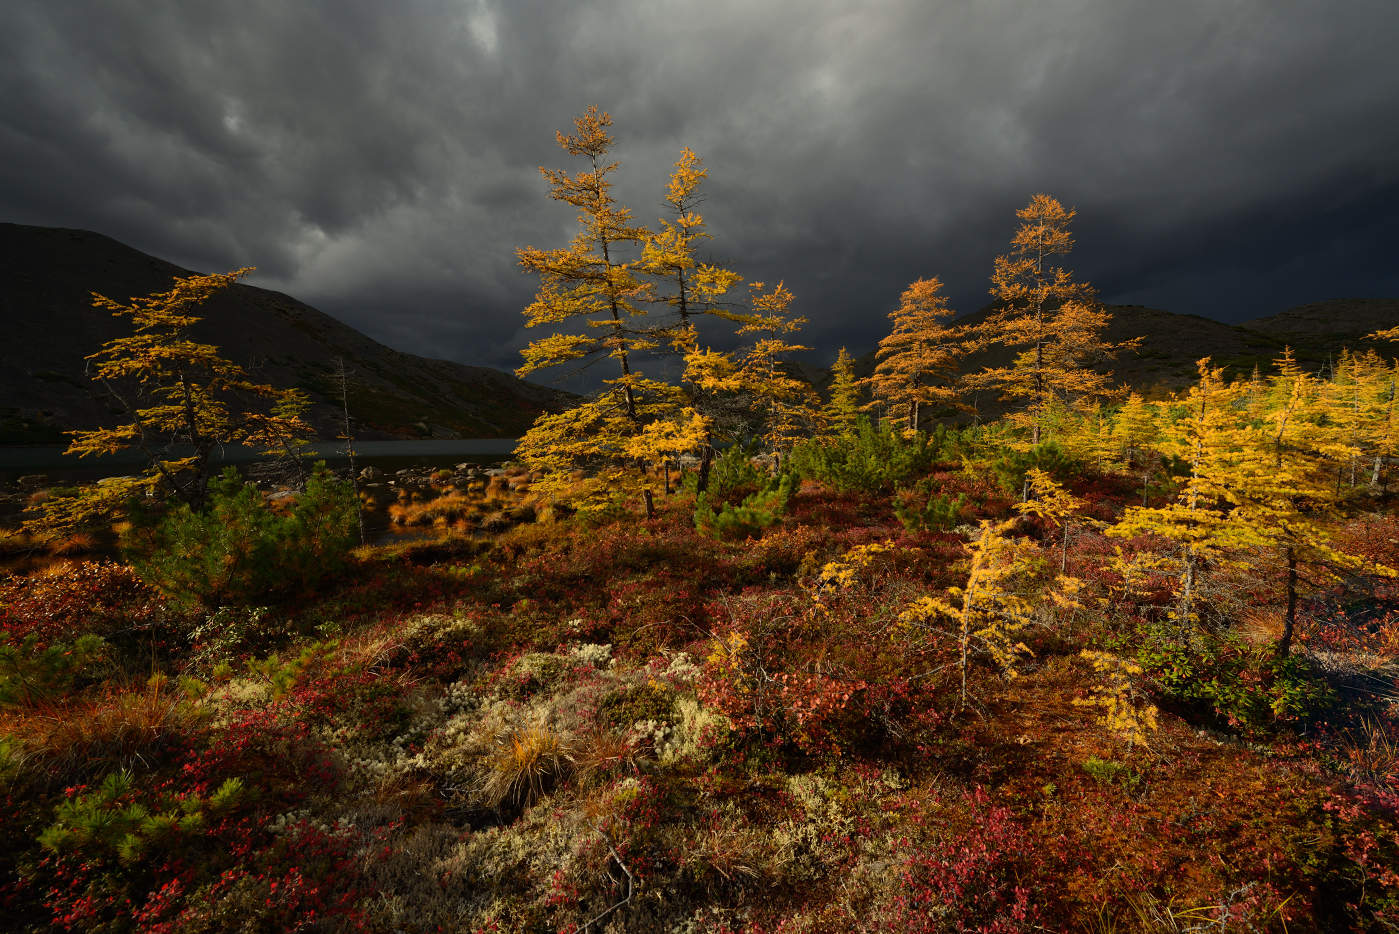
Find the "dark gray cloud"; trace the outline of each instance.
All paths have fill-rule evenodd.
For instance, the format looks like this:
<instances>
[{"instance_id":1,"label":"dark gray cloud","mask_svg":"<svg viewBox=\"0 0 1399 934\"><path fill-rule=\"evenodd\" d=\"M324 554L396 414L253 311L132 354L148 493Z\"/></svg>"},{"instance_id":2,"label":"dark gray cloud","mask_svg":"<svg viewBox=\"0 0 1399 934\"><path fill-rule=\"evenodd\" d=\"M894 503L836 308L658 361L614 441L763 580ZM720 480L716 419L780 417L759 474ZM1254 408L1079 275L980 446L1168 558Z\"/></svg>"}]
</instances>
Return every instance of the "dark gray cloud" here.
<instances>
[{"instance_id":1,"label":"dark gray cloud","mask_svg":"<svg viewBox=\"0 0 1399 934\"><path fill-rule=\"evenodd\" d=\"M1031 192L1046 191L1080 210L1073 266L1111 301L1131 301L1238 321L1320 298L1399 294L1393 251L1399 197L1399 71L1387 42L1399 29L1399 9L1389 0L1152 0L895 0L854 4L844 0L542 2L538 0L255 0L191 3L180 0L19 0L0 35L0 220L91 228L195 269L258 265L256 283L293 293L400 349L511 368L527 336L518 323L533 286L513 265L517 245L561 246L573 233L572 211L548 200L537 166L568 166L552 137L590 102L614 113L620 195L643 221L658 215L663 182L682 145L695 147L710 169L705 208L716 254L751 278L785 279L812 322L806 338L822 352L872 345L904 284L921 275L940 275L963 311L984 303L989 269Z\"/></svg>"}]
</instances>

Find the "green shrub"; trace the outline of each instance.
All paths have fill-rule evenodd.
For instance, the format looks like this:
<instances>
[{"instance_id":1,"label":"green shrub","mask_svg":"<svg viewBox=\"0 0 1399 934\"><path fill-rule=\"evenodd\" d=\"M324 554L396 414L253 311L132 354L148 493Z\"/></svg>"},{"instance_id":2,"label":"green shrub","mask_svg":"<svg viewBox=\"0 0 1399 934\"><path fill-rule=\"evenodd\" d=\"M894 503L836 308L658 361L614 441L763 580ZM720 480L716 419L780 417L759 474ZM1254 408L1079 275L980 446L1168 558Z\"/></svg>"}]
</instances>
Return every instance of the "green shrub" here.
<instances>
[{"instance_id":1,"label":"green shrub","mask_svg":"<svg viewBox=\"0 0 1399 934\"><path fill-rule=\"evenodd\" d=\"M738 505L724 504L715 511L708 494L702 494L697 498L694 519L697 530L714 538L731 539L752 537L760 534L762 530L776 523L785 510L795 482L791 474L783 474L779 479L747 497Z\"/></svg>"},{"instance_id":2,"label":"green shrub","mask_svg":"<svg viewBox=\"0 0 1399 934\"><path fill-rule=\"evenodd\" d=\"M918 473L925 471L948 451L961 443L962 437L958 431L940 425L932 432L921 432L908 438L889 422L875 423L863 416L857 421L855 431L832 438L807 441L794 447L789 460L790 468L803 478L814 479L843 492L856 491L870 493L887 492Z\"/></svg>"},{"instance_id":3,"label":"green shrub","mask_svg":"<svg viewBox=\"0 0 1399 934\"><path fill-rule=\"evenodd\" d=\"M1066 485L1082 473L1082 465L1053 441L1040 444L1024 451L1006 451L990 465L1001 487L1008 495L1019 496L1023 494L1026 475L1030 469L1037 468L1044 471L1062 485Z\"/></svg>"},{"instance_id":4,"label":"green shrub","mask_svg":"<svg viewBox=\"0 0 1399 934\"><path fill-rule=\"evenodd\" d=\"M356 501L350 484L337 480L319 463L288 515L273 511L256 487L243 481L231 467L211 483L208 506L199 512L183 504L151 522L138 517L122 542L127 559L140 577L179 604L211 606L260 604L313 587L319 580L340 570L357 541Z\"/></svg>"},{"instance_id":5,"label":"green shrub","mask_svg":"<svg viewBox=\"0 0 1399 934\"><path fill-rule=\"evenodd\" d=\"M285 642L294 632L286 617L275 613L268 607L244 606L222 606L205 614L187 633L191 648L189 659L199 668L212 668L247 655L264 654Z\"/></svg>"},{"instance_id":6,"label":"green shrub","mask_svg":"<svg viewBox=\"0 0 1399 934\"><path fill-rule=\"evenodd\" d=\"M745 492L761 487L767 478L752 462L754 454L753 446L748 444L734 444L720 452L711 463L707 493L711 502L726 502L737 492ZM698 472L687 472L682 482L684 487L693 493L697 492Z\"/></svg>"},{"instance_id":7,"label":"green shrub","mask_svg":"<svg viewBox=\"0 0 1399 934\"><path fill-rule=\"evenodd\" d=\"M42 645L37 634L31 634L18 643L11 640L8 632L0 631L0 704L33 703L42 699L66 693L81 685L99 680L111 667L109 645L101 636L90 633L84 634L71 641Z\"/></svg>"},{"instance_id":8,"label":"green shrub","mask_svg":"<svg viewBox=\"0 0 1399 934\"><path fill-rule=\"evenodd\" d=\"M135 863L150 851L164 849L175 835L198 833L210 817L221 815L238 804L244 796L244 783L238 778L228 779L206 799L195 796L172 798L163 803L166 809L153 811L135 799L138 789L131 772L110 773L96 790L63 801L55 808L55 820L37 837L41 847L54 852L78 851L94 856L115 855L124 863Z\"/></svg>"},{"instance_id":9,"label":"green shrub","mask_svg":"<svg viewBox=\"0 0 1399 934\"><path fill-rule=\"evenodd\" d=\"M1090 756L1082 764L1083 770L1100 785L1106 787L1119 784L1130 791L1136 790L1142 784L1143 776L1124 763Z\"/></svg>"},{"instance_id":10,"label":"green shrub","mask_svg":"<svg viewBox=\"0 0 1399 934\"><path fill-rule=\"evenodd\" d=\"M1301 721L1316 716L1336 703L1336 695L1320 671L1299 655L1279 657L1270 647L1252 646L1233 634L1203 635L1188 642L1163 628L1146 631L1135 655L1163 701L1244 732L1257 732L1281 723Z\"/></svg>"},{"instance_id":11,"label":"green shrub","mask_svg":"<svg viewBox=\"0 0 1399 934\"><path fill-rule=\"evenodd\" d=\"M955 498L939 493L933 493L931 480L925 478L912 490L901 492L895 499L894 512L907 531L946 531L956 526L966 502L965 494L958 494Z\"/></svg>"}]
</instances>

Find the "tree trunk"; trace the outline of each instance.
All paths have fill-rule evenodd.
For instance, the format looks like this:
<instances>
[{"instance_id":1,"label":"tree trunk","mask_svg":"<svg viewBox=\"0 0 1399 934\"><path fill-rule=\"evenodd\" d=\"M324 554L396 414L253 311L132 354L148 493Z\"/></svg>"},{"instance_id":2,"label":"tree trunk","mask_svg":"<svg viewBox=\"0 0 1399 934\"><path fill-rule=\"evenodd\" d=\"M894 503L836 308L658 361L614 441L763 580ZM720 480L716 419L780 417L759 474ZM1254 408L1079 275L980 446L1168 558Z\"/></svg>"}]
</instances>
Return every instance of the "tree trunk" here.
<instances>
[{"instance_id":1,"label":"tree trunk","mask_svg":"<svg viewBox=\"0 0 1399 934\"><path fill-rule=\"evenodd\" d=\"M1189 626L1192 606L1196 557L1193 547L1187 548L1187 554L1182 581L1182 590L1180 599L1179 622L1181 632L1183 636Z\"/></svg>"},{"instance_id":2,"label":"tree trunk","mask_svg":"<svg viewBox=\"0 0 1399 934\"><path fill-rule=\"evenodd\" d=\"M1296 553L1294 548L1289 545L1286 550L1287 574L1286 614L1283 632L1276 646L1276 652L1279 657L1285 657L1289 654L1295 626L1297 603L1297 586L1298 578Z\"/></svg>"},{"instance_id":3,"label":"tree trunk","mask_svg":"<svg viewBox=\"0 0 1399 934\"><path fill-rule=\"evenodd\" d=\"M701 459L698 471L696 490L698 494L706 493L714 457L713 439L711 433L706 432L701 454Z\"/></svg>"},{"instance_id":4,"label":"tree trunk","mask_svg":"<svg viewBox=\"0 0 1399 934\"><path fill-rule=\"evenodd\" d=\"M654 519L656 515L654 507L653 495L649 488L643 491L643 498L645 506L645 512L647 520Z\"/></svg>"},{"instance_id":5,"label":"tree trunk","mask_svg":"<svg viewBox=\"0 0 1399 934\"><path fill-rule=\"evenodd\" d=\"M356 516L360 541L361 545L368 545L360 493L360 481L357 469L356 456L348 404L348 376L343 357L336 357L335 362L336 368L335 375L338 382L342 401L342 408L347 457L353 493L355 500Z\"/></svg>"}]
</instances>

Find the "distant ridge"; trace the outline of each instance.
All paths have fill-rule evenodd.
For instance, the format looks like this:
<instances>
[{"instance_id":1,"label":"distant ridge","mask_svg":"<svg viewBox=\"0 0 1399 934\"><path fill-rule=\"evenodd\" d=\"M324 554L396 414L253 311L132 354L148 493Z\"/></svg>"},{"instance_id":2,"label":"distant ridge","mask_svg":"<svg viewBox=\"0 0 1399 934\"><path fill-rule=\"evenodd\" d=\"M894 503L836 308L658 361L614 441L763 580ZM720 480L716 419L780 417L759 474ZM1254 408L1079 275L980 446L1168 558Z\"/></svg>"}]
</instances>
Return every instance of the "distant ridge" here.
<instances>
[{"instance_id":1,"label":"distant ridge","mask_svg":"<svg viewBox=\"0 0 1399 934\"><path fill-rule=\"evenodd\" d=\"M558 411L570 398L565 393L531 384L497 370L418 356L393 350L312 307L282 293L239 284L205 303L195 337L219 346L223 354L274 385L303 388L313 397L312 421L322 439L335 438L340 413L330 378L334 358L342 356L351 375L350 405L364 438L415 438L516 437L525 431L541 411ZM0 223L0 443L59 443L65 429L93 427L113 421L109 405L84 374L84 357L125 332L123 322L90 304L92 290L120 301L169 288L174 277L193 273L92 231Z\"/></svg>"},{"instance_id":2,"label":"distant ridge","mask_svg":"<svg viewBox=\"0 0 1399 934\"><path fill-rule=\"evenodd\" d=\"M1274 315L1233 325L1191 314L1181 314L1138 305L1107 305L1112 318L1107 335L1114 342L1143 337L1140 349L1103 365L1116 381L1150 398L1159 398L1193 383L1197 376L1197 360L1207 356L1230 375L1245 375L1257 366L1264 370L1290 345L1303 364L1320 371L1345 348L1358 349L1372 347L1391 357L1397 353L1391 345L1376 345L1363 339L1376 330L1399 326L1399 299L1370 299L1348 298L1305 304ZM988 351L968 358L962 372L971 372L1010 360L1005 351ZM865 377L872 371L875 359L873 349L856 359L856 375ZM957 324L973 324L985 319L993 310L988 307L955 319ZM813 382L824 391L830 381L829 370L813 371ZM987 399L977 401L983 416L995 414L998 407Z\"/></svg>"}]
</instances>

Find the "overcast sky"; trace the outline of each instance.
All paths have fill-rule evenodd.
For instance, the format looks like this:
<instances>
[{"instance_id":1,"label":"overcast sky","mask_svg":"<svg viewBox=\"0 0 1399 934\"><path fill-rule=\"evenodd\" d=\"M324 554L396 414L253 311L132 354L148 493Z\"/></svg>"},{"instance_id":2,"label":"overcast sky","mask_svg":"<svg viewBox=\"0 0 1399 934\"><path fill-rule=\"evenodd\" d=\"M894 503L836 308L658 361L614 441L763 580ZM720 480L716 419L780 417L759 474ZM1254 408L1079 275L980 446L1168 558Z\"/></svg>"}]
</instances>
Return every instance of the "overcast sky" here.
<instances>
[{"instance_id":1,"label":"overcast sky","mask_svg":"<svg viewBox=\"0 0 1399 934\"><path fill-rule=\"evenodd\" d=\"M516 246L562 247L575 232L573 210L549 200L538 166L574 168L553 137L590 103L613 113L619 197L646 223L661 215L664 179L685 144L704 157L711 254L750 278L786 281L811 324L804 338L826 356L842 343L864 352L886 331L886 315L912 278L940 275L960 312L984 305L992 262L1014 232L1014 211L1042 190L1078 210L1071 266L1108 300L1239 321L1330 297L1399 297L1399 55L1399 5L1392 0L756 0L560 2L521 0L20 0L8 4L0 39L0 221L93 229L200 272L258 265L253 283L285 291L402 350L513 369L525 339L520 312L535 286L514 264Z\"/></svg>"}]
</instances>

